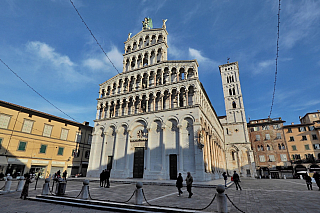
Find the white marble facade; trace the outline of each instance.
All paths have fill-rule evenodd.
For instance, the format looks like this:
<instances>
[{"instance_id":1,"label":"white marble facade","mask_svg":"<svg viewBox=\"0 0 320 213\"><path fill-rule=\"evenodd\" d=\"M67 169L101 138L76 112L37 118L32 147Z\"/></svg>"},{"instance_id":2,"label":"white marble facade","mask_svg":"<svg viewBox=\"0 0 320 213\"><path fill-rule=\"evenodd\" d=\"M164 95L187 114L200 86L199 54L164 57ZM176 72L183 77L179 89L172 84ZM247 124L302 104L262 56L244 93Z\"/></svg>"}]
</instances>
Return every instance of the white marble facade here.
<instances>
[{"instance_id":1,"label":"white marble facade","mask_svg":"<svg viewBox=\"0 0 320 213\"><path fill-rule=\"evenodd\" d=\"M152 29L144 29L132 38L130 33L125 44L125 52L123 56L123 72L106 81L100 85L93 139L88 170L88 177L98 177L102 169L112 168L110 178L174 179L181 172L185 177L187 172L191 172L196 181L202 181L220 178L222 172L226 170L224 135L222 126L198 77L198 64L196 60L172 61L167 60L167 39L168 33L164 22L162 28Z\"/></svg>"}]
</instances>

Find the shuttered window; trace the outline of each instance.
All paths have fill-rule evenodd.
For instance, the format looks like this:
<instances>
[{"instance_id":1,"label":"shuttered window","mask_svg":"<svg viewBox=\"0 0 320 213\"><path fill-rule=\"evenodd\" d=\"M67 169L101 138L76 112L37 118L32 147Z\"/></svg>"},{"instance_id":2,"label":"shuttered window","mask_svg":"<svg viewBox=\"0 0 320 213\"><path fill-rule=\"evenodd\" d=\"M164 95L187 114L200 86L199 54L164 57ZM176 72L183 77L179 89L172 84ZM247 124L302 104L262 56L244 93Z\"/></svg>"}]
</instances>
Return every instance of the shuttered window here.
<instances>
[{"instance_id":1,"label":"shuttered window","mask_svg":"<svg viewBox=\"0 0 320 213\"><path fill-rule=\"evenodd\" d=\"M2 128L7 129L10 121L11 116L6 115L4 114L0 114L0 128Z\"/></svg>"},{"instance_id":2,"label":"shuttered window","mask_svg":"<svg viewBox=\"0 0 320 213\"><path fill-rule=\"evenodd\" d=\"M67 129L61 129L61 134L60 139L65 140L67 140L69 130Z\"/></svg>"},{"instance_id":3,"label":"shuttered window","mask_svg":"<svg viewBox=\"0 0 320 213\"><path fill-rule=\"evenodd\" d=\"M43 132L43 136L48 137L52 136L51 135L52 130L53 126L49 125L47 125L45 124Z\"/></svg>"},{"instance_id":4,"label":"shuttered window","mask_svg":"<svg viewBox=\"0 0 320 213\"><path fill-rule=\"evenodd\" d=\"M40 153L46 153L46 151L47 145L41 145L40 149Z\"/></svg>"},{"instance_id":5,"label":"shuttered window","mask_svg":"<svg viewBox=\"0 0 320 213\"><path fill-rule=\"evenodd\" d=\"M24 142L20 141L19 144L18 150L21 151L25 151L26 150L26 146L27 142Z\"/></svg>"},{"instance_id":6,"label":"shuttered window","mask_svg":"<svg viewBox=\"0 0 320 213\"><path fill-rule=\"evenodd\" d=\"M31 132L33 125L34 121L25 119L23 125L23 126L21 131L27 133L31 133Z\"/></svg>"}]
</instances>

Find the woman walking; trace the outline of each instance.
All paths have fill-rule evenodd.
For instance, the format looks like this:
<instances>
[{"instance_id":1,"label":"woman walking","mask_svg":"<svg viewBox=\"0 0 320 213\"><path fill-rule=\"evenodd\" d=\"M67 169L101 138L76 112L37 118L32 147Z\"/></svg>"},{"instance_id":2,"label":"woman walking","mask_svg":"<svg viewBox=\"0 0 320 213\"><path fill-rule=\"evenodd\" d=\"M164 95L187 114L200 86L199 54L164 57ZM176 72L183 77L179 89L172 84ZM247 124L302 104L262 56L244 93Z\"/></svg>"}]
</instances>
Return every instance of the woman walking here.
<instances>
[{"instance_id":1,"label":"woman walking","mask_svg":"<svg viewBox=\"0 0 320 213\"><path fill-rule=\"evenodd\" d=\"M30 177L30 175L31 174L27 173L23 176L26 178L24 186L20 197L22 200L22 197L25 201L26 197L28 197L29 184L33 182L32 181Z\"/></svg>"},{"instance_id":2,"label":"woman walking","mask_svg":"<svg viewBox=\"0 0 320 213\"><path fill-rule=\"evenodd\" d=\"M178 194L179 192L178 196L179 196L184 193L182 191L181 189L183 186L183 179L180 172L178 178L177 176L176 186L178 189Z\"/></svg>"},{"instance_id":3,"label":"woman walking","mask_svg":"<svg viewBox=\"0 0 320 213\"><path fill-rule=\"evenodd\" d=\"M226 172L225 173L224 171L222 175L225 181L225 187L227 187L227 180L228 178Z\"/></svg>"}]
</instances>

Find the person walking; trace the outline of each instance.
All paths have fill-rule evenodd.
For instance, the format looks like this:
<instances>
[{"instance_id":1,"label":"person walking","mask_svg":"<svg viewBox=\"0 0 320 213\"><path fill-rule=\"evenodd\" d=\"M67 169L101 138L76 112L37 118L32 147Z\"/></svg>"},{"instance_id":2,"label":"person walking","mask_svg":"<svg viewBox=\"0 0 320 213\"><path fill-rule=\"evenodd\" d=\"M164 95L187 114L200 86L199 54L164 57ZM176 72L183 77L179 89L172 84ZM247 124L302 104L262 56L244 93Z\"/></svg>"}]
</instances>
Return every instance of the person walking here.
<instances>
[{"instance_id":1,"label":"person walking","mask_svg":"<svg viewBox=\"0 0 320 213\"><path fill-rule=\"evenodd\" d=\"M236 190L238 190L238 187L241 191L242 189L239 183L240 182L240 178L236 171L234 171L233 178L233 180L236 186Z\"/></svg>"},{"instance_id":2,"label":"person walking","mask_svg":"<svg viewBox=\"0 0 320 213\"><path fill-rule=\"evenodd\" d=\"M312 187L312 181L311 177L307 174L306 174L305 178L308 190L311 190L309 189L313 190Z\"/></svg>"},{"instance_id":3,"label":"person walking","mask_svg":"<svg viewBox=\"0 0 320 213\"><path fill-rule=\"evenodd\" d=\"M225 183L225 187L227 187L227 180L228 178L226 172L223 172L222 176L223 176Z\"/></svg>"},{"instance_id":4,"label":"person walking","mask_svg":"<svg viewBox=\"0 0 320 213\"><path fill-rule=\"evenodd\" d=\"M61 177L61 173L59 169L57 172L57 178L60 178Z\"/></svg>"},{"instance_id":5,"label":"person walking","mask_svg":"<svg viewBox=\"0 0 320 213\"><path fill-rule=\"evenodd\" d=\"M109 183L110 175L110 170L105 170L105 180L104 187L109 188L110 186L110 181Z\"/></svg>"},{"instance_id":6,"label":"person walking","mask_svg":"<svg viewBox=\"0 0 320 213\"><path fill-rule=\"evenodd\" d=\"M190 172L187 172L186 182L187 188L187 190L189 194L188 198L192 198L191 197L193 194L191 190L193 181L193 177L191 176Z\"/></svg>"},{"instance_id":7,"label":"person walking","mask_svg":"<svg viewBox=\"0 0 320 213\"><path fill-rule=\"evenodd\" d=\"M62 176L65 181L66 181L67 174L67 170L66 169L63 173L63 176Z\"/></svg>"},{"instance_id":8,"label":"person walking","mask_svg":"<svg viewBox=\"0 0 320 213\"><path fill-rule=\"evenodd\" d=\"M31 174L27 173L23 176L27 179L25 179L25 183L22 191L21 194L20 198L25 200L28 196L29 184L32 183L32 178L31 180L30 175Z\"/></svg>"},{"instance_id":9,"label":"person walking","mask_svg":"<svg viewBox=\"0 0 320 213\"><path fill-rule=\"evenodd\" d=\"M178 189L178 193L179 193L178 195L179 197L182 193L183 195L183 193L181 189L183 186L183 179L181 175L181 173L180 172L177 178L176 185L176 186Z\"/></svg>"},{"instance_id":10,"label":"person walking","mask_svg":"<svg viewBox=\"0 0 320 213\"><path fill-rule=\"evenodd\" d=\"M102 170L102 172L100 174L100 187L103 187L104 181L104 170Z\"/></svg>"},{"instance_id":11,"label":"person walking","mask_svg":"<svg viewBox=\"0 0 320 213\"><path fill-rule=\"evenodd\" d=\"M315 171L314 170L313 178L314 178L319 189L320 191L320 175Z\"/></svg>"}]
</instances>

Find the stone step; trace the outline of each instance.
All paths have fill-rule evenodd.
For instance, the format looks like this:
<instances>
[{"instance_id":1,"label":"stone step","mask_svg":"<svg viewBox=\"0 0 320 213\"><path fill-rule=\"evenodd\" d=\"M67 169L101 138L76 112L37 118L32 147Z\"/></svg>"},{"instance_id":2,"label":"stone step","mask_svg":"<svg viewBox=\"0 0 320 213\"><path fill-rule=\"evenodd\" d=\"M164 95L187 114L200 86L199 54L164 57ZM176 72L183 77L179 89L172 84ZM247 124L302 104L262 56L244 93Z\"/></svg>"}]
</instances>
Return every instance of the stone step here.
<instances>
[{"instance_id":1,"label":"stone step","mask_svg":"<svg viewBox=\"0 0 320 213\"><path fill-rule=\"evenodd\" d=\"M202 211L197 211L190 209L182 209L165 207L151 206L137 205L125 203L120 203L104 201L96 200L85 200L73 198L65 197L51 196L39 195L35 197L28 197L29 200L44 202L54 203L58 204L67 205L86 208L97 209L102 210L106 210L118 212L183 212L187 213L196 212L204 212Z\"/></svg>"}]
</instances>

